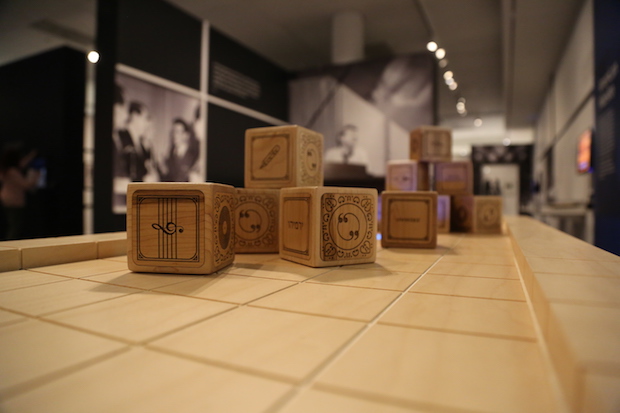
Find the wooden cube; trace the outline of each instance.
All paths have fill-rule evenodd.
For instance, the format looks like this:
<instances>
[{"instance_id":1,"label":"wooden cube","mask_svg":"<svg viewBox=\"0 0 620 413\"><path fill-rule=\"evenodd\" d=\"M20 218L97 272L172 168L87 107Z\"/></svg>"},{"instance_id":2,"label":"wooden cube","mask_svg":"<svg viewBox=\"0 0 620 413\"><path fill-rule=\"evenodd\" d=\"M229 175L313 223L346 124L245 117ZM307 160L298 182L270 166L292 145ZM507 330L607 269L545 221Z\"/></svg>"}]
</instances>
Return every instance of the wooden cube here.
<instances>
[{"instance_id":1,"label":"wooden cube","mask_svg":"<svg viewBox=\"0 0 620 413\"><path fill-rule=\"evenodd\" d=\"M235 253L278 253L279 249L279 205L280 189L257 189L237 188L237 201L235 211L235 231L236 235L235 248Z\"/></svg>"},{"instance_id":2,"label":"wooden cube","mask_svg":"<svg viewBox=\"0 0 620 413\"><path fill-rule=\"evenodd\" d=\"M211 183L133 183L128 185L127 206L128 268L137 272L176 273L181 274L210 274L232 263L234 259L234 246L235 228L233 215L236 192L233 186Z\"/></svg>"},{"instance_id":3,"label":"wooden cube","mask_svg":"<svg viewBox=\"0 0 620 413\"><path fill-rule=\"evenodd\" d=\"M376 189L327 187L298 187L282 189L280 200L280 257L292 261L313 267L333 266L374 262L376 257L376 229L377 193Z\"/></svg>"},{"instance_id":4,"label":"wooden cube","mask_svg":"<svg viewBox=\"0 0 620 413\"><path fill-rule=\"evenodd\" d=\"M429 167L429 163L410 160L393 160L387 162L386 181L385 189L388 190L415 191L430 190Z\"/></svg>"},{"instance_id":5,"label":"wooden cube","mask_svg":"<svg viewBox=\"0 0 620 413\"><path fill-rule=\"evenodd\" d=\"M460 231L478 233L502 233L502 200L501 196L470 196L453 196L451 207L451 227L453 231Z\"/></svg>"},{"instance_id":6,"label":"wooden cube","mask_svg":"<svg viewBox=\"0 0 620 413\"><path fill-rule=\"evenodd\" d=\"M438 195L437 200L437 224L437 233L450 233L450 208L451 200L449 195Z\"/></svg>"},{"instance_id":7,"label":"wooden cube","mask_svg":"<svg viewBox=\"0 0 620 413\"><path fill-rule=\"evenodd\" d=\"M244 175L246 188L276 188L306 186L318 186L323 185L323 138L321 134L296 125L281 126L247 129L245 136L245 166Z\"/></svg>"},{"instance_id":8,"label":"wooden cube","mask_svg":"<svg viewBox=\"0 0 620 413\"><path fill-rule=\"evenodd\" d=\"M452 157L452 133L451 129L432 126L423 126L410 132L410 159L414 160L434 162L443 161L451 161Z\"/></svg>"},{"instance_id":9,"label":"wooden cube","mask_svg":"<svg viewBox=\"0 0 620 413\"><path fill-rule=\"evenodd\" d=\"M430 191L419 191L415 192L405 191L385 191L381 193L382 203L382 230L381 245L386 248L390 247L411 248L435 248L437 244L437 193Z\"/></svg>"},{"instance_id":10,"label":"wooden cube","mask_svg":"<svg viewBox=\"0 0 620 413\"><path fill-rule=\"evenodd\" d=\"M434 164L434 188L439 194L446 195L473 195L473 167L471 162L440 162Z\"/></svg>"}]
</instances>

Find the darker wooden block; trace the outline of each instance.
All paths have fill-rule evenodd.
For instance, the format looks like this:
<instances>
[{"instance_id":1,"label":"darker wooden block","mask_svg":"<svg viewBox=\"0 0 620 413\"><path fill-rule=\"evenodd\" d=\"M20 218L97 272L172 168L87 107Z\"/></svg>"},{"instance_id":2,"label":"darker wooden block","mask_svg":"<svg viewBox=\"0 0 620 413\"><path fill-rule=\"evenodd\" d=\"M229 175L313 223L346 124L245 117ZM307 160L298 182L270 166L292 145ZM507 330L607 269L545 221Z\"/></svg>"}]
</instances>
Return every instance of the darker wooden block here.
<instances>
[{"instance_id":1,"label":"darker wooden block","mask_svg":"<svg viewBox=\"0 0 620 413\"><path fill-rule=\"evenodd\" d=\"M434 164L434 188L439 194L446 195L473 195L473 167L471 162L440 162Z\"/></svg>"},{"instance_id":2,"label":"darker wooden block","mask_svg":"<svg viewBox=\"0 0 620 413\"><path fill-rule=\"evenodd\" d=\"M467 196L453 196L451 206L451 227L453 231L480 233L502 233L502 200L501 196L477 196L469 195Z\"/></svg>"},{"instance_id":3,"label":"darker wooden block","mask_svg":"<svg viewBox=\"0 0 620 413\"><path fill-rule=\"evenodd\" d=\"M245 188L277 188L303 186L316 186L323 185L323 138L321 134L296 125L281 126L247 129L245 136Z\"/></svg>"},{"instance_id":4,"label":"darker wooden block","mask_svg":"<svg viewBox=\"0 0 620 413\"><path fill-rule=\"evenodd\" d=\"M425 162L421 162L410 160L393 160L387 162L386 181L386 190L417 191L430 190L429 168L429 164Z\"/></svg>"},{"instance_id":5,"label":"darker wooden block","mask_svg":"<svg viewBox=\"0 0 620 413\"><path fill-rule=\"evenodd\" d=\"M451 161L452 157L452 133L451 129L432 126L423 126L410 132L410 160L434 162L443 161Z\"/></svg>"},{"instance_id":6,"label":"darker wooden block","mask_svg":"<svg viewBox=\"0 0 620 413\"><path fill-rule=\"evenodd\" d=\"M415 192L405 191L385 191L381 193L382 205L382 230L381 245L385 247L416 248L435 248L437 243L437 193L430 191L419 191Z\"/></svg>"},{"instance_id":7,"label":"darker wooden block","mask_svg":"<svg viewBox=\"0 0 620 413\"><path fill-rule=\"evenodd\" d=\"M128 211L127 215L128 265L130 270L140 272L172 273L183 274L210 274L232 263L234 259L234 244L235 230L234 219L235 187L212 183L133 183L128 186L127 199Z\"/></svg>"},{"instance_id":8,"label":"darker wooden block","mask_svg":"<svg viewBox=\"0 0 620 413\"><path fill-rule=\"evenodd\" d=\"M279 249L279 203L280 189L257 189L237 188L237 201L235 211L236 230L235 253L278 253Z\"/></svg>"},{"instance_id":9,"label":"darker wooden block","mask_svg":"<svg viewBox=\"0 0 620 413\"><path fill-rule=\"evenodd\" d=\"M281 189L280 202L280 257L292 261L313 267L320 267L374 262L376 255L376 229L377 189L326 187L297 187Z\"/></svg>"}]
</instances>

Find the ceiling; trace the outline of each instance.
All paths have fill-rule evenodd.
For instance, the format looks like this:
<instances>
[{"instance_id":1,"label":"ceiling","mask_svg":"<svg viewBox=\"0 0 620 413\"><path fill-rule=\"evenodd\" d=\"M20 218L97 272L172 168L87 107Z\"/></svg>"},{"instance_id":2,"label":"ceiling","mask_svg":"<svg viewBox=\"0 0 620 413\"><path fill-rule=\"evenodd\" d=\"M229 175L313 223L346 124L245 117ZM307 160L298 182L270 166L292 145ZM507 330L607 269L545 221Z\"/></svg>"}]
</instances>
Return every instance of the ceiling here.
<instances>
[{"instance_id":1,"label":"ceiling","mask_svg":"<svg viewBox=\"0 0 620 413\"><path fill-rule=\"evenodd\" d=\"M284 68L293 71L307 69L329 64L331 56L331 18L339 11L360 11L364 17L365 47L366 58L421 52L426 52L425 45L432 38L447 51L448 66L437 73L439 77L444 70L452 70L459 87L451 92L443 82L439 87L439 119L457 127L469 125L475 117L494 116L504 118L506 128L526 128L534 124L553 74L584 0L279 0L168 0L188 13L207 20L215 27ZM0 65L61 45L70 45L84 49L94 45L96 0L0 0ZM456 111L456 102L461 96L466 99L468 115L462 118Z\"/></svg>"}]
</instances>

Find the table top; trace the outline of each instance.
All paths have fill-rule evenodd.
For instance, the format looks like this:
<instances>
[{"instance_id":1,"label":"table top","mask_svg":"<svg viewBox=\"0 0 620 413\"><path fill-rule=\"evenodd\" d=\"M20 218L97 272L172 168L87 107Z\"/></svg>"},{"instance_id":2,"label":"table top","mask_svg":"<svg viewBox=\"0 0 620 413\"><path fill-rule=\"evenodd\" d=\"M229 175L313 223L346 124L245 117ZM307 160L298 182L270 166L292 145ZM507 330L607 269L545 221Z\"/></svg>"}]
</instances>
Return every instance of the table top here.
<instances>
[{"instance_id":1,"label":"table top","mask_svg":"<svg viewBox=\"0 0 620 413\"><path fill-rule=\"evenodd\" d=\"M0 243L0 319L0 409L4 412L42 411L51 412L176 412L187 411L244 412L465 412L526 412L605 411L619 401L620 373L617 350L619 342L620 296L609 291L620 291L620 258L577 242L531 219L510 218L504 235L440 234L437 249L380 249L374 264L312 268L280 259L276 254L238 254L233 265L210 276L193 276L132 273L127 268L123 233ZM601 303L587 287L558 288L554 276L572 271L572 277L604 282L607 300ZM545 244L556 238L585 255L569 266L540 254ZM606 316L594 345L564 325L574 322L575 307L579 309L581 328L599 313ZM603 265L595 273L587 263L589 259ZM589 290L589 300L573 297L581 291ZM558 256L564 249L545 249ZM532 238L532 230L544 235L540 239Z\"/></svg>"}]
</instances>

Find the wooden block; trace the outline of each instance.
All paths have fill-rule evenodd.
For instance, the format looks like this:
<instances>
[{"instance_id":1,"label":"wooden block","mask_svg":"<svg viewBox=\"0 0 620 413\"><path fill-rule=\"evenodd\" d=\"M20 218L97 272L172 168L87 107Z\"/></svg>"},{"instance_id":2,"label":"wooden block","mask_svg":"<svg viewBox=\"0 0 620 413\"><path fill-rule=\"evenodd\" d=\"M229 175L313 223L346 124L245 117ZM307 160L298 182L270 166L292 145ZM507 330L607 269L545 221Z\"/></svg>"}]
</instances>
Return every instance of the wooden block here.
<instances>
[{"instance_id":1,"label":"wooden block","mask_svg":"<svg viewBox=\"0 0 620 413\"><path fill-rule=\"evenodd\" d=\"M387 162L386 183L385 190L417 191L430 190L429 168L429 164L425 162L421 162L410 160L393 160Z\"/></svg>"},{"instance_id":2,"label":"wooden block","mask_svg":"<svg viewBox=\"0 0 620 413\"><path fill-rule=\"evenodd\" d=\"M128 185L127 206L128 268L137 272L175 273L182 274L210 274L232 263L234 259L234 207L236 192L233 186L211 183L133 183Z\"/></svg>"},{"instance_id":3,"label":"wooden block","mask_svg":"<svg viewBox=\"0 0 620 413\"><path fill-rule=\"evenodd\" d=\"M478 196L468 195L466 196L453 196L451 206L451 229L454 231L460 231L478 233L502 233L502 200L501 196Z\"/></svg>"},{"instance_id":4,"label":"wooden block","mask_svg":"<svg viewBox=\"0 0 620 413\"><path fill-rule=\"evenodd\" d=\"M473 195L473 167L471 162L440 162L434 164L434 175L435 189L439 194L448 195Z\"/></svg>"},{"instance_id":5,"label":"wooden block","mask_svg":"<svg viewBox=\"0 0 620 413\"><path fill-rule=\"evenodd\" d=\"M245 188L276 188L306 186L318 186L323 185L323 135L296 125L281 126L247 129L245 136Z\"/></svg>"},{"instance_id":6,"label":"wooden block","mask_svg":"<svg viewBox=\"0 0 620 413\"><path fill-rule=\"evenodd\" d=\"M381 241L382 247L419 248L435 248L437 243L437 193L429 191L385 191L381 193L382 203L382 217L383 229Z\"/></svg>"},{"instance_id":7,"label":"wooden block","mask_svg":"<svg viewBox=\"0 0 620 413\"><path fill-rule=\"evenodd\" d=\"M278 253L279 249L279 205L280 189L257 189L237 188L237 201L235 211L235 231L236 235L235 248L235 253Z\"/></svg>"},{"instance_id":8,"label":"wooden block","mask_svg":"<svg viewBox=\"0 0 620 413\"><path fill-rule=\"evenodd\" d=\"M376 189L327 187L298 187L282 189L280 199L280 257L292 261L313 267L320 267L374 262L376 255L376 229L377 193Z\"/></svg>"},{"instance_id":9,"label":"wooden block","mask_svg":"<svg viewBox=\"0 0 620 413\"><path fill-rule=\"evenodd\" d=\"M438 195L437 200L437 233L450 233L450 205L451 201L449 195Z\"/></svg>"},{"instance_id":10,"label":"wooden block","mask_svg":"<svg viewBox=\"0 0 620 413\"><path fill-rule=\"evenodd\" d=\"M451 161L452 157L452 133L451 129L432 126L423 126L410 132L410 159L414 160L435 162L444 161Z\"/></svg>"}]
</instances>

